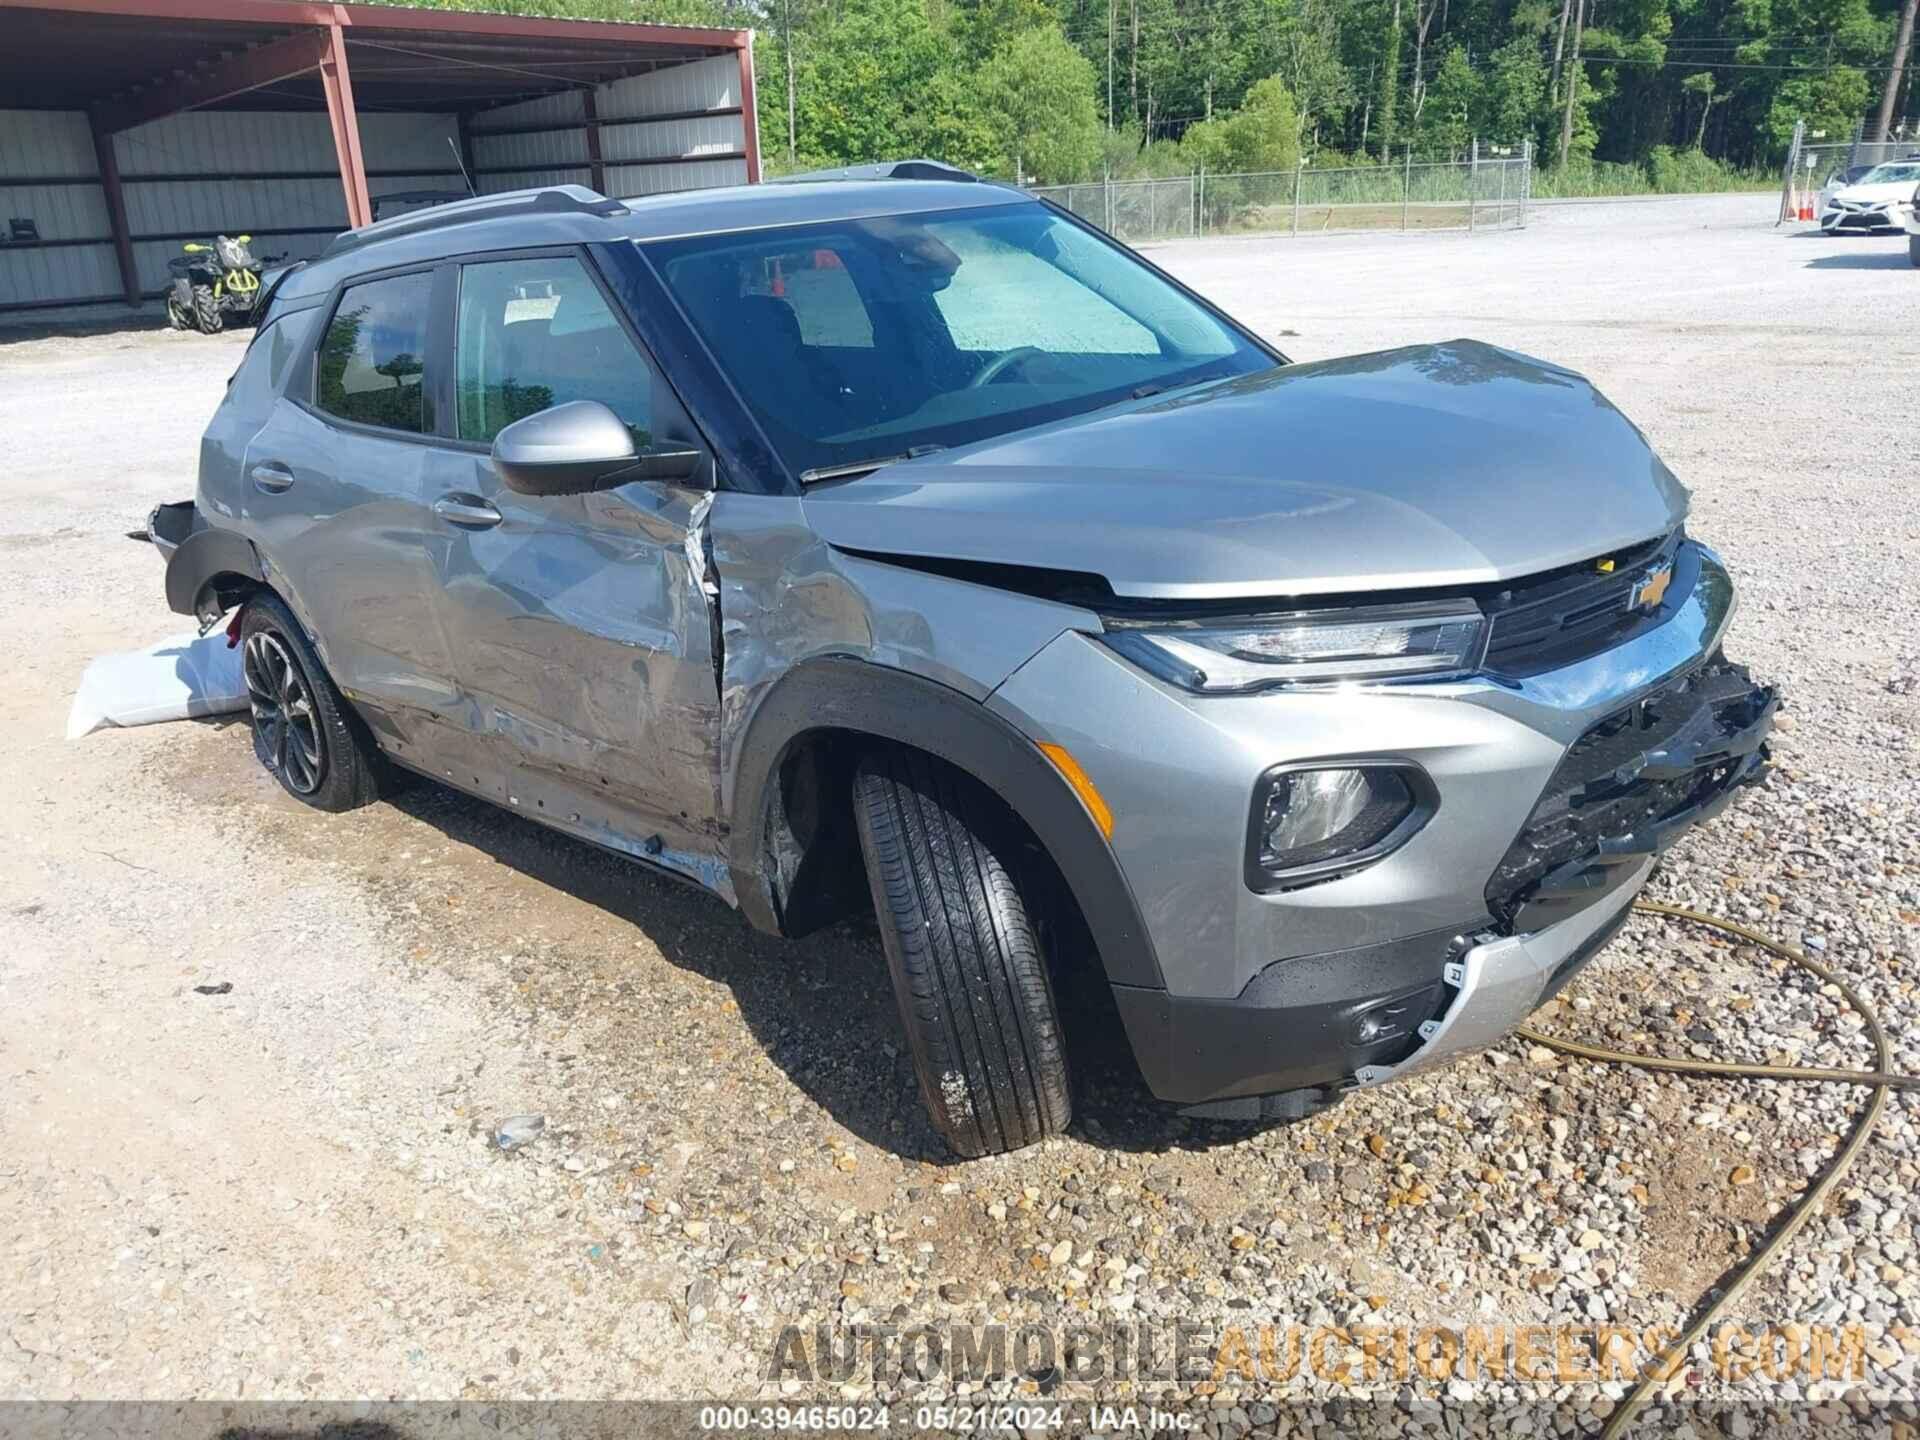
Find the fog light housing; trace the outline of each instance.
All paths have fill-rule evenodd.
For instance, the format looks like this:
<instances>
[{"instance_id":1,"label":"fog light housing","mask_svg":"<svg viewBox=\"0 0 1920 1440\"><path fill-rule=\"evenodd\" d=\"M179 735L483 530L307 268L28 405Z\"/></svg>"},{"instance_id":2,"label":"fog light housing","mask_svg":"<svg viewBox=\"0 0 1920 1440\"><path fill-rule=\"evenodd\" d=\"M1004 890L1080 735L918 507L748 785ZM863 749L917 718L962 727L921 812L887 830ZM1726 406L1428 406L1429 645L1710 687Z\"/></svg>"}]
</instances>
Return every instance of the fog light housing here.
<instances>
[{"instance_id":1,"label":"fog light housing","mask_svg":"<svg viewBox=\"0 0 1920 1440\"><path fill-rule=\"evenodd\" d=\"M1261 777L1254 794L1248 846L1247 883L1261 892L1296 888L1346 875L1386 857L1419 830L1437 807L1437 795L1424 771L1404 760L1278 766Z\"/></svg>"}]
</instances>

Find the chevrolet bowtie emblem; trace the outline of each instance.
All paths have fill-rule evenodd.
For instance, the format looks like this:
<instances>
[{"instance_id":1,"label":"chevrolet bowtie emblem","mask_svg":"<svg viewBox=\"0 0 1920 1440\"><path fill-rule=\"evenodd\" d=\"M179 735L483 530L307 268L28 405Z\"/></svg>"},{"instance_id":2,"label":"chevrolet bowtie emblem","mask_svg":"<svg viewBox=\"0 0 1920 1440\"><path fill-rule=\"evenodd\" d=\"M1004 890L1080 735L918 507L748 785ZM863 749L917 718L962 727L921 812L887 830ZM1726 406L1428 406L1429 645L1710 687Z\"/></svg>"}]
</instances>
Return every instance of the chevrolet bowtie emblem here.
<instances>
[{"instance_id":1,"label":"chevrolet bowtie emblem","mask_svg":"<svg viewBox=\"0 0 1920 1440\"><path fill-rule=\"evenodd\" d=\"M1673 569L1671 564L1665 564L1652 571L1636 586L1631 595L1628 608L1638 610L1656 610L1662 602L1672 579Z\"/></svg>"}]
</instances>

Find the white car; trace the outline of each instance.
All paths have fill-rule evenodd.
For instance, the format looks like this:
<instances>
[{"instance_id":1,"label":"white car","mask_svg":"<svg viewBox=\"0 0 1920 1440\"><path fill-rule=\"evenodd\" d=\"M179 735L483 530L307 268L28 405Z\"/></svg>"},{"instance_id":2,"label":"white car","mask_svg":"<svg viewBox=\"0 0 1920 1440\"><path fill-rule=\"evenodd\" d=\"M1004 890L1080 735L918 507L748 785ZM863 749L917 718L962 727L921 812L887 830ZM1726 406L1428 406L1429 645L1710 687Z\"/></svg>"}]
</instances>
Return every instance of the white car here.
<instances>
[{"instance_id":1,"label":"white car","mask_svg":"<svg viewBox=\"0 0 1920 1440\"><path fill-rule=\"evenodd\" d=\"M1920 183L1920 156L1875 166L1853 184L1841 187L1825 199L1819 222L1822 230L1830 234L1903 228L1912 213L1914 190Z\"/></svg>"},{"instance_id":2,"label":"white car","mask_svg":"<svg viewBox=\"0 0 1920 1440\"><path fill-rule=\"evenodd\" d=\"M1816 214L1825 215L1833 206L1833 200L1840 190L1857 183L1875 167L1870 164L1854 164L1835 169L1828 177L1818 195L1816 203Z\"/></svg>"},{"instance_id":3,"label":"white car","mask_svg":"<svg viewBox=\"0 0 1920 1440\"><path fill-rule=\"evenodd\" d=\"M1914 268L1920 268L1920 186L1917 186L1904 212L1903 223L1907 233L1910 259Z\"/></svg>"}]
</instances>

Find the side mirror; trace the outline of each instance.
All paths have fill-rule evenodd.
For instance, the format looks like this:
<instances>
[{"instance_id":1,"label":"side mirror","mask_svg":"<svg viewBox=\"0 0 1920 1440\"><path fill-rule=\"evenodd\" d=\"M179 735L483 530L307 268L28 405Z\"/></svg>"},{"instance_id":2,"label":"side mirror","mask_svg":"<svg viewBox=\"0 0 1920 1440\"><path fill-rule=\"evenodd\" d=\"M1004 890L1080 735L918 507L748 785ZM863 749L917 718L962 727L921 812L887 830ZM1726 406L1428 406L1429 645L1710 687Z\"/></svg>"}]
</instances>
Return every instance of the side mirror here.
<instances>
[{"instance_id":1,"label":"side mirror","mask_svg":"<svg viewBox=\"0 0 1920 1440\"><path fill-rule=\"evenodd\" d=\"M703 454L698 449L672 444L636 449L630 429L610 408L600 402L581 400L557 405L508 425L497 434L492 447L492 461L503 482L515 492L536 496L572 495L606 489L635 480L683 481L695 475Z\"/></svg>"}]
</instances>

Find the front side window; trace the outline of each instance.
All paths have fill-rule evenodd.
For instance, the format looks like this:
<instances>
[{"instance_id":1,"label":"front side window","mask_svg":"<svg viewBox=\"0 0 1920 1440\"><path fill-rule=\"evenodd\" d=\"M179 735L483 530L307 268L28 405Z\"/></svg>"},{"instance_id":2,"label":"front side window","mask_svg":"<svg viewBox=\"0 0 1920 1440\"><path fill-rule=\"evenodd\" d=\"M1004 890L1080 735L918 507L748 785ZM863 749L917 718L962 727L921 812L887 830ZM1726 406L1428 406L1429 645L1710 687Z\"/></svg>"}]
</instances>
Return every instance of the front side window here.
<instances>
[{"instance_id":1,"label":"front side window","mask_svg":"<svg viewBox=\"0 0 1920 1440\"><path fill-rule=\"evenodd\" d=\"M455 366L458 433L460 439L490 443L504 426L557 404L594 399L606 405L627 424L639 448L651 443L651 371L579 260L568 255L484 262L465 265L461 273Z\"/></svg>"},{"instance_id":2,"label":"front side window","mask_svg":"<svg viewBox=\"0 0 1920 1440\"><path fill-rule=\"evenodd\" d=\"M1126 252L1039 204L1017 203L646 242L641 246L787 464L804 478L929 447L952 447L1165 390L1273 367L1272 355Z\"/></svg>"},{"instance_id":3,"label":"front side window","mask_svg":"<svg viewBox=\"0 0 1920 1440\"><path fill-rule=\"evenodd\" d=\"M432 430L424 374L432 282L431 274L418 272L347 286L322 339L317 354L316 398L319 408L345 420L418 435Z\"/></svg>"}]
</instances>

